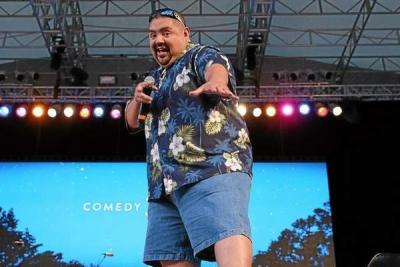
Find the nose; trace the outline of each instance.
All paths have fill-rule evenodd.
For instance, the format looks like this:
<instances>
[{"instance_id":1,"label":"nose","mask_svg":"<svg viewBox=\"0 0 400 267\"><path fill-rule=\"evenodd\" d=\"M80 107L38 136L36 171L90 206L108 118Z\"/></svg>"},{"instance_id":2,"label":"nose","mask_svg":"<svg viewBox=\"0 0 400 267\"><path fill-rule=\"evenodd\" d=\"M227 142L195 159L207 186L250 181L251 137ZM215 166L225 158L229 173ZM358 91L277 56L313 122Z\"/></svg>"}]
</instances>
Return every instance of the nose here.
<instances>
[{"instance_id":1,"label":"nose","mask_svg":"<svg viewBox=\"0 0 400 267\"><path fill-rule=\"evenodd\" d=\"M165 43L164 42L164 39L162 35L163 34L157 34L154 39L153 41L156 45L161 44Z\"/></svg>"}]
</instances>

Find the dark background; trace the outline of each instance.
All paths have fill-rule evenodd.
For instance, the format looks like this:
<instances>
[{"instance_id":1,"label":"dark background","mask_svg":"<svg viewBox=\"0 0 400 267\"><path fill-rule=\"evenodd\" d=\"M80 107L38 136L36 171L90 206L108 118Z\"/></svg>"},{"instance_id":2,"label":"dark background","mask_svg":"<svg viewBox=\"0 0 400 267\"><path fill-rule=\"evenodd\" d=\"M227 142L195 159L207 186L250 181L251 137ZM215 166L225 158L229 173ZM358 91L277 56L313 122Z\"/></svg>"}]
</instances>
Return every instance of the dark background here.
<instances>
[{"instance_id":1,"label":"dark background","mask_svg":"<svg viewBox=\"0 0 400 267\"><path fill-rule=\"evenodd\" d=\"M400 178L399 172L400 130L396 127L399 121L400 106L397 102L381 101L382 102L346 103L343 117L335 118L331 115L325 118L320 118L310 115L306 117L278 118L271 119L246 117L248 124L254 149L255 161L326 161L328 166L337 266L366 266L371 258L378 252L400 252L399 208L400 198L395 181ZM5 161L144 161L144 134L128 135L123 120L99 119L92 118L85 121L79 119L69 120L60 118L53 120L47 118L40 121L32 118L19 119L13 118L1 119L0 120L0 160Z\"/></svg>"}]
</instances>

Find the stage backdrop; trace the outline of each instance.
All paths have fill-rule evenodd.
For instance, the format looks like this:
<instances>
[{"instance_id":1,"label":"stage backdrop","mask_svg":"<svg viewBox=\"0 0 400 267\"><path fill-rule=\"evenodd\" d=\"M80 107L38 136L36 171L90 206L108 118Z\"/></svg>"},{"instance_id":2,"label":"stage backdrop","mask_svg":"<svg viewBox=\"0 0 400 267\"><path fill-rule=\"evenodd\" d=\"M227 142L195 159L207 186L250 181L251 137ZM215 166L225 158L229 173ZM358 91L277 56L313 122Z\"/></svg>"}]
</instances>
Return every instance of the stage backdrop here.
<instances>
[{"instance_id":1,"label":"stage backdrop","mask_svg":"<svg viewBox=\"0 0 400 267\"><path fill-rule=\"evenodd\" d=\"M144 163L111 163L63 162L39 163L9 162L0 164L0 265L36 262L62 262L69 266L90 266L131 267L144 266L141 260L147 220L146 183L146 168ZM250 206L250 216L252 227L254 258L254 266L319 266L334 266L333 238L326 163L255 163ZM202 266L216 266L216 264L203 262Z\"/></svg>"}]
</instances>

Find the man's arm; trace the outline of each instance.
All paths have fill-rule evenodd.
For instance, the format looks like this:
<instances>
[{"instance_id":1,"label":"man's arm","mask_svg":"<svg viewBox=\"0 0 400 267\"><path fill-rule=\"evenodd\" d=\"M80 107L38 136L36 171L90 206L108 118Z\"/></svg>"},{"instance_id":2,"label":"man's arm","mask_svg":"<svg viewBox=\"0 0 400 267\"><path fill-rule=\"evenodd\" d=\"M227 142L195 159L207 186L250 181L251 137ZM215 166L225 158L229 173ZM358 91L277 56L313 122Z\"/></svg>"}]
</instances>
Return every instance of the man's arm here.
<instances>
[{"instance_id":1,"label":"man's arm","mask_svg":"<svg viewBox=\"0 0 400 267\"><path fill-rule=\"evenodd\" d=\"M140 83L136 85L134 96L131 101L129 101L125 110L125 118L127 125L131 128L135 129L140 127L139 120L140 111L142 103L151 104L152 100L152 97L147 95L143 92L144 88L150 88L156 90L157 90L156 86L154 84L145 81Z\"/></svg>"},{"instance_id":2,"label":"man's arm","mask_svg":"<svg viewBox=\"0 0 400 267\"><path fill-rule=\"evenodd\" d=\"M229 81L228 72L224 66L220 64L212 64L207 70L205 74L205 78L206 82L195 90L189 93L190 96L197 96L203 93L210 94L215 94L220 96L224 98L230 98L233 100L239 100L239 97L237 96L229 89L228 82Z\"/></svg>"}]
</instances>

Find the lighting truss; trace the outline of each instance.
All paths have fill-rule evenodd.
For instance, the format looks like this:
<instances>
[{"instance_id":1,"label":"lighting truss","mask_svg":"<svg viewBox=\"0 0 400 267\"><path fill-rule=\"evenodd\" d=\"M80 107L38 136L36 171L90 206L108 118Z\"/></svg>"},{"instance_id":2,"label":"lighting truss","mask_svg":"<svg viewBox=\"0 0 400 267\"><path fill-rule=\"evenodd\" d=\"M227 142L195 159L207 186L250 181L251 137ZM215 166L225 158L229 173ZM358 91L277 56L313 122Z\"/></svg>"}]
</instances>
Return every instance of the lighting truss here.
<instances>
[{"instance_id":1,"label":"lighting truss","mask_svg":"<svg viewBox=\"0 0 400 267\"><path fill-rule=\"evenodd\" d=\"M400 84L345 85L341 84L324 84L320 85L316 84L303 84L301 85L291 84L276 86L260 86L258 89L254 86L238 86L237 93L240 98L240 102L249 103L274 102L287 100L302 101L343 101L347 100L368 101L385 101L400 100ZM16 84L5 84L0 86L0 99L4 102L31 102L38 101L51 103L70 102L101 102L105 103L116 102L123 102L131 99L134 92L134 87L127 86L109 87L66 87L60 86L57 98L54 98L54 88L51 86L35 86L27 84L22 85Z\"/></svg>"}]
</instances>

